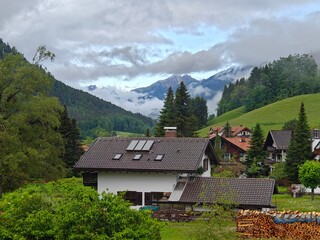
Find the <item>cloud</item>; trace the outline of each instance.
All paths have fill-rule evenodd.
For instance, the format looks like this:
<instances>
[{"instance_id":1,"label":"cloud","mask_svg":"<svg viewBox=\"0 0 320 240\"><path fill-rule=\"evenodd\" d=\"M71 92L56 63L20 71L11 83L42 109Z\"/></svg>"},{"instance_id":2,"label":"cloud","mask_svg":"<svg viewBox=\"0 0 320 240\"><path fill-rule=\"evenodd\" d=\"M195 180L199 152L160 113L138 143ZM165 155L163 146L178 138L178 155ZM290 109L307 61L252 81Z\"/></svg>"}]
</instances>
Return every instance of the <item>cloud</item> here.
<instances>
[{"instance_id":1,"label":"cloud","mask_svg":"<svg viewBox=\"0 0 320 240\"><path fill-rule=\"evenodd\" d=\"M216 1L202 0L197 1L189 0L184 1L172 0L156 1L112 0L108 1L98 0L93 3L85 0L48 0L44 1L36 0L12 0L1 3L0 14L0 36L23 53L30 60L38 46L44 45L57 56L55 63L46 63L47 68L60 80L68 83L96 81L103 78L117 78L121 81L130 81L142 75L167 74L188 74L198 72L204 73L217 70L235 63L247 65L258 65L289 54L302 53L311 53L319 50L318 39L320 35L320 7L317 0L252 1L248 0L237 1L231 0L220 0ZM180 43L165 32L173 32L177 35L193 36L194 44L198 50L190 49L184 49ZM225 37L222 38L208 34L205 29L213 27ZM203 43L205 38L207 44L202 47L197 44Z\"/></svg>"}]
</instances>

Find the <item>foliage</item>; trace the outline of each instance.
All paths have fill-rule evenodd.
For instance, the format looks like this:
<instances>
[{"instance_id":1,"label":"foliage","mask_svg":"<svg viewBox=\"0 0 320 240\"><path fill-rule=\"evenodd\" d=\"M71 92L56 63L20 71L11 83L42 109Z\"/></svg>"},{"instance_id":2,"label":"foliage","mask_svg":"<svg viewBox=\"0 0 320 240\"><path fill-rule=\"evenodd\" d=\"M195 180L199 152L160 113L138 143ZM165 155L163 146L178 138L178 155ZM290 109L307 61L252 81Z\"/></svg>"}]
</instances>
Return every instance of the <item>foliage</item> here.
<instances>
[{"instance_id":1,"label":"foliage","mask_svg":"<svg viewBox=\"0 0 320 240\"><path fill-rule=\"evenodd\" d=\"M191 99L190 103L191 107L191 111L192 115L196 117L197 121L196 125L196 129L200 129L201 127L206 126L208 118L208 109L206 101L204 98L198 96L196 97Z\"/></svg>"},{"instance_id":2,"label":"foliage","mask_svg":"<svg viewBox=\"0 0 320 240\"><path fill-rule=\"evenodd\" d=\"M210 123L211 125L198 131L200 137L207 137L210 127L222 126L228 121L233 126L237 126L241 125L245 126L249 128L253 128L257 122L259 122L264 133L267 133L271 130L281 130L284 123L297 117L297 113L299 109L301 102L305 102L304 103L308 117L308 122L311 128L320 128L318 104L320 101L320 93L314 94L302 95L290 98L276 102L250 112L246 113L243 111L243 107L226 113L216 118Z\"/></svg>"},{"instance_id":3,"label":"foliage","mask_svg":"<svg viewBox=\"0 0 320 240\"><path fill-rule=\"evenodd\" d=\"M64 109L60 115L60 120L61 124L58 130L62 136L64 141L64 153L62 156L62 158L68 171L67 176L70 176L77 175L73 170L74 165L79 159L84 152L81 146L80 137L80 132L75 119L73 119L69 118L67 108L68 107L64 106Z\"/></svg>"},{"instance_id":4,"label":"foliage","mask_svg":"<svg viewBox=\"0 0 320 240\"><path fill-rule=\"evenodd\" d=\"M268 173L267 168L268 167L264 166L264 161L267 155L267 153L264 149L264 135L259 123L257 123L253 130L252 135L250 139L250 146L247 152L245 163L245 164L247 168L248 176L252 177L256 177L262 175L266 176Z\"/></svg>"},{"instance_id":5,"label":"foliage","mask_svg":"<svg viewBox=\"0 0 320 240\"><path fill-rule=\"evenodd\" d=\"M222 98L218 105L218 116L226 112L244 105L247 111L251 111L266 105L286 98L303 94L314 93L319 92L320 86L320 79L317 72L317 66L316 62L312 56L306 54L302 55L297 54L285 57L261 67L255 67L247 80L243 79L238 80L234 83L231 83L225 87L222 96Z\"/></svg>"},{"instance_id":6,"label":"foliage","mask_svg":"<svg viewBox=\"0 0 320 240\"><path fill-rule=\"evenodd\" d=\"M239 177L245 170L244 164L235 162L234 164L222 165L217 166L213 169L212 173L213 177Z\"/></svg>"},{"instance_id":7,"label":"foliage","mask_svg":"<svg viewBox=\"0 0 320 240\"><path fill-rule=\"evenodd\" d=\"M297 119L294 119L286 121L283 125L282 130L289 130L293 133L296 127L297 127L298 121Z\"/></svg>"},{"instance_id":8,"label":"foliage","mask_svg":"<svg viewBox=\"0 0 320 240\"><path fill-rule=\"evenodd\" d=\"M74 89L57 80L48 72L46 73L46 78L49 79L52 85L50 89L50 95L59 98L60 103L67 106L70 116L71 117L77 120L80 129L81 137L84 138L88 136L95 138L101 133L109 136L113 130L118 131L125 131L144 134L147 128L153 129L155 121L138 113L133 113L125 110L113 104L112 104L83 91ZM54 60L55 54L47 50L45 46L39 46L33 60L35 64L41 68L41 62L47 59ZM0 60L9 54L18 54L17 50L13 47L12 49L7 43L6 45L0 38Z\"/></svg>"},{"instance_id":9,"label":"foliage","mask_svg":"<svg viewBox=\"0 0 320 240\"><path fill-rule=\"evenodd\" d=\"M320 186L320 162L311 160L309 160L299 167L299 179L300 181L305 187L310 188L311 188L312 192L311 195L311 199L314 200L314 189Z\"/></svg>"},{"instance_id":10,"label":"foliage","mask_svg":"<svg viewBox=\"0 0 320 240\"><path fill-rule=\"evenodd\" d=\"M223 133L225 137L231 137L231 127L229 122L227 121L223 128Z\"/></svg>"},{"instance_id":11,"label":"foliage","mask_svg":"<svg viewBox=\"0 0 320 240\"><path fill-rule=\"evenodd\" d=\"M218 160L222 160L224 152L222 148L221 150L221 136L218 134L217 133L214 139L214 150L216 154L216 156L220 159Z\"/></svg>"},{"instance_id":12,"label":"foliage","mask_svg":"<svg viewBox=\"0 0 320 240\"><path fill-rule=\"evenodd\" d=\"M164 101L164 105L160 112L159 120L156 126L155 131L155 136L159 137L164 136L165 132L164 131L164 127L170 127L174 125L174 95L173 91L171 87L169 87L166 97Z\"/></svg>"},{"instance_id":13,"label":"foliage","mask_svg":"<svg viewBox=\"0 0 320 240\"><path fill-rule=\"evenodd\" d=\"M200 226L193 234L195 237L195 239L199 239L203 240L208 239L208 240L217 239L234 239L237 237L237 233L235 231L235 226L236 224L234 220L236 212L232 209L237 206L237 203L233 201L234 197L231 191L230 193L223 194L219 196L217 196L217 200L213 203L208 204L204 204L203 206L205 210L197 220Z\"/></svg>"},{"instance_id":14,"label":"foliage","mask_svg":"<svg viewBox=\"0 0 320 240\"><path fill-rule=\"evenodd\" d=\"M311 158L311 135L305 111L304 105L305 104L301 103L300 108L298 122L293 134L289 145L287 154L286 159L286 170L289 180L296 184L299 180L298 175L298 171L299 165L302 165L306 160Z\"/></svg>"},{"instance_id":15,"label":"foliage","mask_svg":"<svg viewBox=\"0 0 320 240\"><path fill-rule=\"evenodd\" d=\"M3 185L4 191L12 190L22 185L27 182L42 180L51 180L56 179L65 175L65 170L64 165L60 157L64 149L62 137L57 131L60 124L60 114L62 107L56 98L48 97L48 93L50 88L50 81L45 72L37 66L30 64L20 55L7 54L0 62L0 127L1 125L0 140L1 149L0 156L0 172L3 177Z\"/></svg>"},{"instance_id":16,"label":"foliage","mask_svg":"<svg viewBox=\"0 0 320 240\"><path fill-rule=\"evenodd\" d=\"M80 179L71 178L48 183L49 184L30 185L11 193L5 194L0 202L0 208L2 213L0 216L0 238L3 239L69 239L160 239L159 228L155 221L151 219L149 212L132 210L129 208L130 204L122 199L122 197L107 193L103 193L100 197L94 189L82 186Z\"/></svg>"},{"instance_id":17,"label":"foliage","mask_svg":"<svg viewBox=\"0 0 320 240\"><path fill-rule=\"evenodd\" d=\"M284 186L284 181L286 180L287 176L285 169L285 162L280 162L275 164L274 163L274 168L271 174L270 173L270 177L275 179L276 183L280 186Z\"/></svg>"}]
</instances>

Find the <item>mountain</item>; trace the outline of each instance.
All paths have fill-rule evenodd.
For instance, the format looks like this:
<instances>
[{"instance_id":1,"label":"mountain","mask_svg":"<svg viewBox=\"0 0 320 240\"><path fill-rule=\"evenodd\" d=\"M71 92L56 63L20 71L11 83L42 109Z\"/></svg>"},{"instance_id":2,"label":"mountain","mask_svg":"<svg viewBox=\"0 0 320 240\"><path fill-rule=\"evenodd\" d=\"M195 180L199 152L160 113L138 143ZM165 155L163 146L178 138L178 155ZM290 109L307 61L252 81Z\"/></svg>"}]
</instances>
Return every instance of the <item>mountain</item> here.
<instances>
[{"instance_id":1,"label":"mountain","mask_svg":"<svg viewBox=\"0 0 320 240\"><path fill-rule=\"evenodd\" d=\"M155 124L154 120L138 113L133 113L111 103L103 100L84 91L75 89L57 80L49 73L47 73L52 82L52 87L50 95L58 98L61 103L66 106L70 117L75 118L78 123L82 137L90 136L94 138L98 136L109 134L113 131L120 131L144 134L147 128L152 129ZM0 37L0 60L8 54L19 54L19 52L8 44L3 42ZM95 85L91 85L89 89L93 90L97 88Z\"/></svg>"},{"instance_id":2,"label":"mountain","mask_svg":"<svg viewBox=\"0 0 320 240\"><path fill-rule=\"evenodd\" d=\"M106 87L98 88L94 85L87 86L83 90L88 92L107 101L113 102L117 105L134 112L138 112L144 115L155 119L158 117L159 113L163 106L163 101L169 87L171 86L175 92L180 82L183 81L187 87L191 97L200 96L207 100L207 103L209 114L215 113L217 106L217 104L221 97L222 91L225 85L226 84L242 77L248 76L252 68L251 66L240 67L238 66L232 66L206 79L200 80L195 79L188 75L178 76L180 75L174 75L166 79L157 81L149 86L135 89L129 92L125 92L112 87Z\"/></svg>"},{"instance_id":3,"label":"mountain","mask_svg":"<svg viewBox=\"0 0 320 240\"><path fill-rule=\"evenodd\" d=\"M207 100L211 100L220 90L221 92L226 84L239 78L246 76L251 71L252 67L250 66L241 67L237 66L233 66L225 70L221 71L214 75L206 79L201 80L197 80L188 75L178 76L180 75L174 75L166 79L158 81L147 87L139 88L132 90L137 93L141 94L140 99L146 99L157 98L163 101L169 87L171 86L174 92L179 85L180 81L184 81L185 84L192 98L193 97L200 96Z\"/></svg>"}]
</instances>

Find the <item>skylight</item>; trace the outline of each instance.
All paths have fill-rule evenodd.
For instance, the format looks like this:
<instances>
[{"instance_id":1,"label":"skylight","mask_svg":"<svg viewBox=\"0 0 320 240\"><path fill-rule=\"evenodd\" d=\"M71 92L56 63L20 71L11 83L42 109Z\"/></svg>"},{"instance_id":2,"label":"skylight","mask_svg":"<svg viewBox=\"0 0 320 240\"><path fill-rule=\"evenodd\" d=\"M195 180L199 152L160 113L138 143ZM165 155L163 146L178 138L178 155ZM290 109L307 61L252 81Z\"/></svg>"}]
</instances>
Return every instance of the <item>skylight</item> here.
<instances>
[{"instance_id":1,"label":"skylight","mask_svg":"<svg viewBox=\"0 0 320 240\"><path fill-rule=\"evenodd\" d=\"M157 161L161 161L163 159L164 155L165 154L158 154L155 158L154 160Z\"/></svg>"},{"instance_id":2,"label":"skylight","mask_svg":"<svg viewBox=\"0 0 320 240\"><path fill-rule=\"evenodd\" d=\"M113 158L113 160L120 160L120 158L121 158L123 154L117 153L119 154L116 154Z\"/></svg>"},{"instance_id":3,"label":"skylight","mask_svg":"<svg viewBox=\"0 0 320 240\"><path fill-rule=\"evenodd\" d=\"M133 160L140 160L142 156L142 154L136 154L133 158Z\"/></svg>"}]
</instances>

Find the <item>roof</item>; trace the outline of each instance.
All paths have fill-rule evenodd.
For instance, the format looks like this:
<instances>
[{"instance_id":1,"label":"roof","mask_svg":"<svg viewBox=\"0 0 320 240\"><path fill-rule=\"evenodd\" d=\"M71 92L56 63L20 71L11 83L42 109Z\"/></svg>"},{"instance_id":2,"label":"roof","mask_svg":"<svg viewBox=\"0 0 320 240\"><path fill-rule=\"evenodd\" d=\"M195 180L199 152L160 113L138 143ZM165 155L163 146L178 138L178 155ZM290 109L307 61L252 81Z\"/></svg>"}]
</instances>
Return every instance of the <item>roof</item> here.
<instances>
[{"instance_id":1,"label":"roof","mask_svg":"<svg viewBox=\"0 0 320 240\"><path fill-rule=\"evenodd\" d=\"M289 148L288 147L290 143L292 132L289 130L270 130L268 134L265 142L265 146L273 146L271 145L275 144L276 148L285 150Z\"/></svg>"},{"instance_id":2,"label":"roof","mask_svg":"<svg viewBox=\"0 0 320 240\"><path fill-rule=\"evenodd\" d=\"M184 191L180 199L180 202L185 203L206 203L219 202L221 198L229 197L227 199L233 201L241 206L271 207L272 203L272 196L274 188L275 181L274 179L256 178L224 178L196 177L193 181L189 181L186 186Z\"/></svg>"},{"instance_id":3,"label":"roof","mask_svg":"<svg viewBox=\"0 0 320 240\"><path fill-rule=\"evenodd\" d=\"M234 126L230 128L230 132L232 137L236 137L237 135L238 134L243 131L247 131L251 133L251 130L248 128L244 126L240 125L241 126ZM215 137L217 133L221 133L219 135L223 134L224 127L223 126L221 127L210 128L209 137L209 138L213 138Z\"/></svg>"},{"instance_id":4,"label":"roof","mask_svg":"<svg viewBox=\"0 0 320 240\"><path fill-rule=\"evenodd\" d=\"M109 138L98 138L85 154L80 159L74 166L75 170L94 171L112 170L113 171L162 171L185 172L196 172L201 163L202 158L205 153L209 154L209 159L214 153L209 139L201 138L129 138L111 137ZM128 146L134 141L141 142L146 141L150 141L150 146L143 150L137 151L134 146L133 149ZM134 156L141 154L141 159L133 160ZM154 160L159 155L164 155L162 159ZM121 155L119 160L114 159L117 154Z\"/></svg>"},{"instance_id":5,"label":"roof","mask_svg":"<svg viewBox=\"0 0 320 240\"><path fill-rule=\"evenodd\" d=\"M251 144L250 145L250 140L249 138L239 137L226 138L222 137L222 139L231 143L237 147L241 149L246 152L250 148Z\"/></svg>"}]
</instances>

